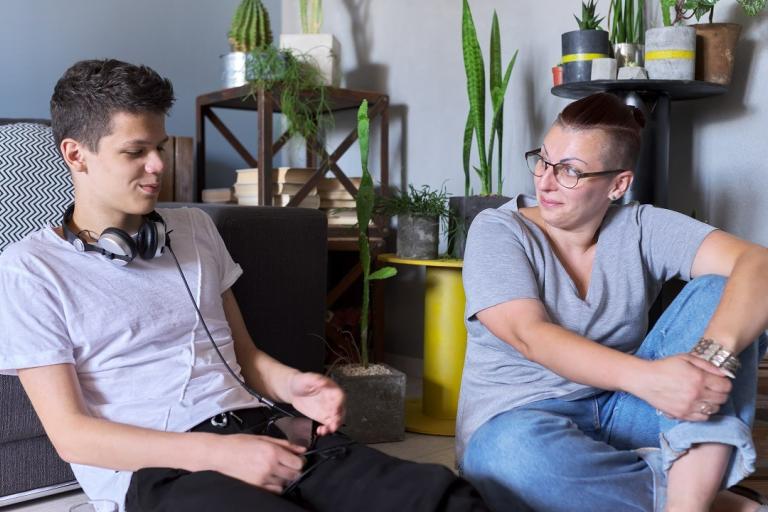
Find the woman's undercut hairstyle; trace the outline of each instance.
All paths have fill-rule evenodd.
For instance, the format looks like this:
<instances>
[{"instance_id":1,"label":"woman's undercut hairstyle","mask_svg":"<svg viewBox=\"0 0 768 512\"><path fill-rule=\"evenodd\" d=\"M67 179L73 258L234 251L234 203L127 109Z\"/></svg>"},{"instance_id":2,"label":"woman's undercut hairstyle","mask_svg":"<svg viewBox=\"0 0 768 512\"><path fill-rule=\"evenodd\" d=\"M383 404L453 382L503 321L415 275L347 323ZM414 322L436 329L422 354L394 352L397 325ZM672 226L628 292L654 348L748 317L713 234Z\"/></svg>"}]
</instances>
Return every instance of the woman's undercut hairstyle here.
<instances>
[{"instance_id":1,"label":"woman's undercut hairstyle","mask_svg":"<svg viewBox=\"0 0 768 512\"><path fill-rule=\"evenodd\" d=\"M57 82L50 102L52 131L58 147L64 138L71 138L82 143L92 152L97 152L100 139L112 133L111 118L115 113L124 112L132 114L151 113L166 115L175 101L171 82L147 66L138 66L112 59L80 61L71 66Z\"/></svg>"},{"instance_id":2,"label":"woman's undercut hairstyle","mask_svg":"<svg viewBox=\"0 0 768 512\"><path fill-rule=\"evenodd\" d=\"M608 167L616 167L624 169L634 169L640 152L642 134L642 130L645 125L645 117L640 109L623 103L617 96L607 93L596 93L571 103L559 114L555 124L565 128L575 130L598 129L604 131L609 138L607 146L604 150L604 164Z\"/></svg>"}]
</instances>

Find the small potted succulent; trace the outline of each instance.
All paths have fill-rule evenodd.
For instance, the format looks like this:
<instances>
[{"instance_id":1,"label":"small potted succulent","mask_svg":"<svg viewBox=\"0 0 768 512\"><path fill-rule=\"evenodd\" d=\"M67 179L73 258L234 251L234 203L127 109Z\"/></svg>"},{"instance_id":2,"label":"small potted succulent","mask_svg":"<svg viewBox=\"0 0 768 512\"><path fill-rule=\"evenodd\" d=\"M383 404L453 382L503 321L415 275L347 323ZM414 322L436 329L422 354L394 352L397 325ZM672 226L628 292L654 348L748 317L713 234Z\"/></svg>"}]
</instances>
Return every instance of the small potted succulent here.
<instances>
[{"instance_id":1,"label":"small potted succulent","mask_svg":"<svg viewBox=\"0 0 768 512\"><path fill-rule=\"evenodd\" d=\"M608 33L599 27L604 18L596 14L596 0L590 0L586 3L582 2L582 9L581 18L574 16L580 29L564 33L561 36L564 83L587 81L591 80L592 60L596 58L610 58L611 52Z\"/></svg>"},{"instance_id":2,"label":"small potted succulent","mask_svg":"<svg viewBox=\"0 0 768 512\"><path fill-rule=\"evenodd\" d=\"M395 193L391 196L382 198L378 206L379 211L385 215L392 216L397 216L397 256L401 258L430 260L438 257L439 236L441 223L447 228L450 213L447 202L448 195L444 187L439 190L432 190L427 184L418 189L409 184L409 192Z\"/></svg>"},{"instance_id":3,"label":"small potted succulent","mask_svg":"<svg viewBox=\"0 0 768 512\"><path fill-rule=\"evenodd\" d=\"M280 34L280 48L292 50L294 54L302 55L304 59L311 62L319 69L325 85L339 87L341 78L340 67L340 46L338 40L331 34L320 32L323 20L322 0L299 0L299 12L302 30L302 34Z\"/></svg>"}]
</instances>

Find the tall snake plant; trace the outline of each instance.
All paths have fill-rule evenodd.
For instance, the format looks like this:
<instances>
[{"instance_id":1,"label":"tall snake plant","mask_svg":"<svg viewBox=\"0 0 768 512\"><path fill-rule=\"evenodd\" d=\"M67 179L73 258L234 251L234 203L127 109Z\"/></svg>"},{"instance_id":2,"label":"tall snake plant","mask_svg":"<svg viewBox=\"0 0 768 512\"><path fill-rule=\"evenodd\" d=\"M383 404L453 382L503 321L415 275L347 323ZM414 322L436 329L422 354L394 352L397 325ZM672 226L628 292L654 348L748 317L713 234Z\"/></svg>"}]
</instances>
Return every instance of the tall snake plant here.
<instances>
[{"instance_id":1,"label":"tall snake plant","mask_svg":"<svg viewBox=\"0 0 768 512\"><path fill-rule=\"evenodd\" d=\"M480 162L478 166L473 167L480 180L480 195L490 195L493 191L493 165L494 147L498 139L497 156L498 175L497 189L500 194L502 186L502 159L503 111L504 99L513 67L518 53L517 49L510 61L502 79L501 68L500 33L497 13L494 11L491 34L489 82L492 107L492 121L490 127L490 139L487 147L485 120L486 109L485 72L484 62L468 0L463 0L462 33L462 44L469 102L469 111L465 127L463 145L463 167L465 179L465 195L470 195L470 160L473 138L477 141L477 149Z\"/></svg>"},{"instance_id":2,"label":"tall snake plant","mask_svg":"<svg viewBox=\"0 0 768 512\"><path fill-rule=\"evenodd\" d=\"M358 242L363 279L363 291L360 330L361 361L366 368L369 364L368 341L369 307L370 301L370 281L385 279L396 275L397 271L394 267L383 267L372 273L370 271L371 260L370 247L368 236L368 227L374 211L375 194L371 175L368 169L369 139L368 101L364 100L359 108L357 116L358 138L361 158L362 174L361 182L355 199L356 203L358 226Z\"/></svg>"}]
</instances>

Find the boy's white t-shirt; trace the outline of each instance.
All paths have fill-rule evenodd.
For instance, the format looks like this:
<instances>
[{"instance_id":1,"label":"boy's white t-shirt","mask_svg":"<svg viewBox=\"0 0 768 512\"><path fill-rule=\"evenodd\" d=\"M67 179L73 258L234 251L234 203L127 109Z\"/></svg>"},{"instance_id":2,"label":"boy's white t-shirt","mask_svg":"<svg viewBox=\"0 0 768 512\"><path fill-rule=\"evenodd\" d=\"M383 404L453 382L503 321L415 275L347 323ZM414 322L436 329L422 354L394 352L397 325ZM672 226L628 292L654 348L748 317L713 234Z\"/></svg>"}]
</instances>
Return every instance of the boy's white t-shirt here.
<instances>
[{"instance_id":1,"label":"boy's white t-shirt","mask_svg":"<svg viewBox=\"0 0 768 512\"><path fill-rule=\"evenodd\" d=\"M159 257L149 260L136 259L125 267L117 266L95 252L82 253L47 227L6 248L0 258L0 373L14 375L16 369L66 363L74 365L90 415L112 421L164 431L184 431L220 412L258 405L253 398L234 381L216 354L195 311L169 250ZM166 224L173 248L209 330L230 366L239 374L231 334L222 306L222 295L242 274L241 268L233 262L210 216L196 208L158 209ZM112 499L120 504L121 511L132 473L72 464L73 472L90 499Z\"/></svg>"}]
</instances>

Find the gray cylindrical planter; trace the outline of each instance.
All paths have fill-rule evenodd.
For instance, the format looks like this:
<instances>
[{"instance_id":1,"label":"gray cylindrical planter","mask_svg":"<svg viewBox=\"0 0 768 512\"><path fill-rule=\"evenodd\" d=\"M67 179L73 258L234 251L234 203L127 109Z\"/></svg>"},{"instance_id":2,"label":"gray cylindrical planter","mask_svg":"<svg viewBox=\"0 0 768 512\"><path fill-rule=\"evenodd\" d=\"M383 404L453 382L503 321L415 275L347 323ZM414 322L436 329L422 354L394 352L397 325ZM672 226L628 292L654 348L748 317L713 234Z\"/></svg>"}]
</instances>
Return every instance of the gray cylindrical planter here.
<instances>
[{"instance_id":1,"label":"gray cylindrical planter","mask_svg":"<svg viewBox=\"0 0 768 512\"><path fill-rule=\"evenodd\" d=\"M614 55L617 61L617 68L634 66L643 67L644 65L644 45L635 43L618 43L613 45Z\"/></svg>"},{"instance_id":2,"label":"gray cylindrical planter","mask_svg":"<svg viewBox=\"0 0 768 512\"><path fill-rule=\"evenodd\" d=\"M448 237L448 252L455 258L463 259L467 235L471 224L477 214L486 209L491 208L497 208L511 200L511 198L500 195L491 195L487 196L454 196L449 198L449 208L451 214Z\"/></svg>"},{"instance_id":3,"label":"gray cylindrical planter","mask_svg":"<svg viewBox=\"0 0 768 512\"><path fill-rule=\"evenodd\" d=\"M561 34L562 51L563 79L564 83L587 81L591 80L591 64L593 59L610 57L610 45L607 31L600 30L577 30Z\"/></svg>"},{"instance_id":4,"label":"gray cylindrical planter","mask_svg":"<svg viewBox=\"0 0 768 512\"><path fill-rule=\"evenodd\" d=\"M406 214L398 215L397 244L397 256L401 258L414 259L436 259L438 255L439 231L439 223L437 217Z\"/></svg>"},{"instance_id":5,"label":"gray cylindrical planter","mask_svg":"<svg viewBox=\"0 0 768 512\"><path fill-rule=\"evenodd\" d=\"M405 374L387 365L377 364L368 367L373 371L366 376L361 365L339 365L332 370L330 376L345 392L347 398L345 426L340 430L359 443L372 443L400 441L404 439L405 427L405 392L406 378Z\"/></svg>"},{"instance_id":6,"label":"gray cylindrical planter","mask_svg":"<svg viewBox=\"0 0 768 512\"><path fill-rule=\"evenodd\" d=\"M674 26L668 27L655 28L647 30L645 40L646 44L645 65L650 79L683 80L693 80L695 75L695 65L696 31L694 27L688 26Z\"/></svg>"}]
</instances>

